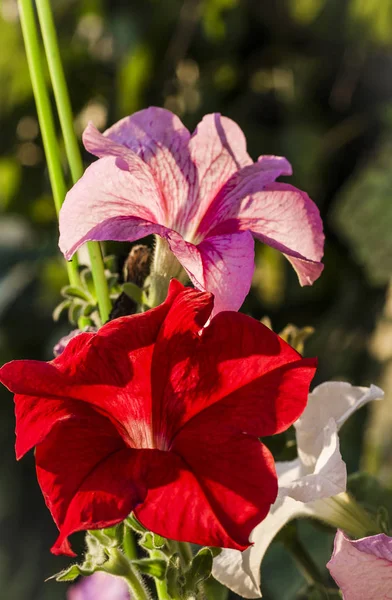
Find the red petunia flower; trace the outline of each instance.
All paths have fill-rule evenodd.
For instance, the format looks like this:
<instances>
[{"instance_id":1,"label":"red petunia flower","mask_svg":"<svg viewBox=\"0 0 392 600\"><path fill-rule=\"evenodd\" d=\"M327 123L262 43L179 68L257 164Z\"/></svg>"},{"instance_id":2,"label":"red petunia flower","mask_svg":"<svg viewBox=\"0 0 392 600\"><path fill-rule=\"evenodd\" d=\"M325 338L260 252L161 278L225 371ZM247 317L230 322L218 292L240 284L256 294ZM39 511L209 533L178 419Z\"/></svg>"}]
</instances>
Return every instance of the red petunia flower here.
<instances>
[{"instance_id":1,"label":"red petunia flower","mask_svg":"<svg viewBox=\"0 0 392 600\"><path fill-rule=\"evenodd\" d=\"M38 480L48 507L60 531L52 553L74 555L67 538L75 531L112 526L121 521L132 511L146 528L168 538L205 545L246 549L250 532L267 514L277 495L277 482L272 455L257 439L283 431L299 417L305 407L309 385L315 371L316 359L302 359L299 354L270 330L250 317L234 312L221 312L203 329L213 307L213 296L185 287L172 280L166 302L145 313L117 319L105 325L96 333L82 333L70 341L62 354L51 362L13 361L0 369L0 381L15 393L16 415L16 453L18 459L34 446Z\"/></svg>"}]
</instances>

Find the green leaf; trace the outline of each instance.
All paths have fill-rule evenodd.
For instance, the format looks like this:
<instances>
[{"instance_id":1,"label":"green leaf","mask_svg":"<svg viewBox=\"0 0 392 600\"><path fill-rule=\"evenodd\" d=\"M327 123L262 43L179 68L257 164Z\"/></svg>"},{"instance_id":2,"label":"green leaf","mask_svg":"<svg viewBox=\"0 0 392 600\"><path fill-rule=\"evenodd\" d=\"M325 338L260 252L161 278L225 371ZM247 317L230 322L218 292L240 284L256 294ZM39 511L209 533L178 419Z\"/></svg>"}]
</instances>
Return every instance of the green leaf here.
<instances>
[{"instance_id":1,"label":"green leaf","mask_svg":"<svg viewBox=\"0 0 392 600\"><path fill-rule=\"evenodd\" d=\"M342 597L338 589L328 588L324 586L318 585L311 585L301 590L296 596L296 600L337 600L342 598Z\"/></svg>"},{"instance_id":2,"label":"green leaf","mask_svg":"<svg viewBox=\"0 0 392 600\"><path fill-rule=\"evenodd\" d=\"M162 580L165 578L167 566L166 560L162 559L154 558L153 559L149 559L133 560L131 564L138 568L137 569L143 573L151 576L158 579Z\"/></svg>"},{"instance_id":3,"label":"green leaf","mask_svg":"<svg viewBox=\"0 0 392 600\"><path fill-rule=\"evenodd\" d=\"M359 503L361 503L368 511L374 515L381 512L383 523L385 527L387 523L392 521L392 490L385 487L372 475L365 473L356 473L349 476L347 485L348 489Z\"/></svg>"},{"instance_id":4,"label":"green leaf","mask_svg":"<svg viewBox=\"0 0 392 600\"><path fill-rule=\"evenodd\" d=\"M92 304L87 304L83 306L82 315L86 317L87 317L91 316L94 311L97 310L97 306Z\"/></svg>"},{"instance_id":5,"label":"green leaf","mask_svg":"<svg viewBox=\"0 0 392 600\"><path fill-rule=\"evenodd\" d=\"M213 555L210 548L202 548L193 559L189 568L185 575L186 582L185 583L186 590L190 592L197 591L199 585L211 575L213 560Z\"/></svg>"},{"instance_id":6,"label":"green leaf","mask_svg":"<svg viewBox=\"0 0 392 600\"><path fill-rule=\"evenodd\" d=\"M78 301L76 300L72 302L71 303L68 310L68 318L70 322L74 325L77 325L79 319L83 314L86 304L81 302L80 300Z\"/></svg>"},{"instance_id":7,"label":"green leaf","mask_svg":"<svg viewBox=\"0 0 392 600\"><path fill-rule=\"evenodd\" d=\"M117 263L118 263L117 258L115 255L109 255L105 257L104 258L104 262L105 270L107 270L111 273L116 274L118 270Z\"/></svg>"},{"instance_id":8,"label":"green leaf","mask_svg":"<svg viewBox=\"0 0 392 600\"><path fill-rule=\"evenodd\" d=\"M81 576L88 576L95 572L98 568L87 560L83 565L79 565L75 564L60 572L48 578L46 581L53 579L57 581L62 582L74 581L77 577Z\"/></svg>"},{"instance_id":9,"label":"green leaf","mask_svg":"<svg viewBox=\"0 0 392 600\"><path fill-rule=\"evenodd\" d=\"M138 304L140 305L144 304L144 294L142 289L140 288L135 284L131 282L126 282L128 283L124 283L122 287L125 294L133 300Z\"/></svg>"},{"instance_id":10,"label":"green leaf","mask_svg":"<svg viewBox=\"0 0 392 600\"><path fill-rule=\"evenodd\" d=\"M89 268L85 268L81 270L80 275L83 287L88 291L92 298L96 299L96 294L92 274Z\"/></svg>"},{"instance_id":11,"label":"green leaf","mask_svg":"<svg viewBox=\"0 0 392 600\"><path fill-rule=\"evenodd\" d=\"M151 532L145 532L142 538L139 543L142 547L149 551L151 550L162 549L166 543L166 539L158 535Z\"/></svg>"},{"instance_id":12,"label":"green leaf","mask_svg":"<svg viewBox=\"0 0 392 600\"><path fill-rule=\"evenodd\" d=\"M96 539L102 546L108 548L121 546L123 541L123 526L114 526L114 527L97 530L89 530L89 535Z\"/></svg>"},{"instance_id":13,"label":"green leaf","mask_svg":"<svg viewBox=\"0 0 392 600\"><path fill-rule=\"evenodd\" d=\"M124 522L126 526L130 527L131 528L137 532L142 534L146 533L146 529L137 519L133 513L131 513Z\"/></svg>"},{"instance_id":14,"label":"green leaf","mask_svg":"<svg viewBox=\"0 0 392 600\"><path fill-rule=\"evenodd\" d=\"M209 549L213 557L214 558L221 554L222 550L222 548L214 547L209 547Z\"/></svg>"},{"instance_id":15,"label":"green leaf","mask_svg":"<svg viewBox=\"0 0 392 600\"><path fill-rule=\"evenodd\" d=\"M207 597L216 600L228 600L229 596L229 592L228 588L224 586L212 577L208 578L203 584L203 589Z\"/></svg>"},{"instance_id":16,"label":"green leaf","mask_svg":"<svg viewBox=\"0 0 392 600\"><path fill-rule=\"evenodd\" d=\"M67 299L61 302L54 310L52 314L52 317L54 321L58 321L63 311L68 310L71 305L71 300Z\"/></svg>"},{"instance_id":17,"label":"green leaf","mask_svg":"<svg viewBox=\"0 0 392 600\"><path fill-rule=\"evenodd\" d=\"M388 511L384 506L380 506L377 513L376 518L377 525L380 530L387 535L390 535L391 530L390 523L390 519Z\"/></svg>"},{"instance_id":18,"label":"green leaf","mask_svg":"<svg viewBox=\"0 0 392 600\"><path fill-rule=\"evenodd\" d=\"M175 552L170 558L167 567L166 576L167 590L170 596L175 598L182 597L182 586L180 580L180 574L181 572L180 567L181 563L179 554Z\"/></svg>"},{"instance_id":19,"label":"green leaf","mask_svg":"<svg viewBox=\"0 0 392 600\"><path fill-rule=\"evenodd\" d=\"M76 298L80 299L86 302L90 302L92 300L91 296L82 289L76 286L67 285L62 288L61 293L61 294L67 298L71 299Z\"/></svg>"}]
</instances>

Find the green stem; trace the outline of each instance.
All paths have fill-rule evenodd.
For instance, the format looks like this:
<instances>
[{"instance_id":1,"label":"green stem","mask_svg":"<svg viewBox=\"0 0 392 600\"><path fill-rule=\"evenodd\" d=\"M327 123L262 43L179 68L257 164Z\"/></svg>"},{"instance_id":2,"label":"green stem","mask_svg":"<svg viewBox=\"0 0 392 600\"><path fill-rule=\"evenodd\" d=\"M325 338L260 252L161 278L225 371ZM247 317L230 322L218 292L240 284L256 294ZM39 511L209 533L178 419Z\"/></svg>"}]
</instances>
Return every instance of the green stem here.
<instances>
[{"instance_id":1,"label":"green stem","mask_svg":"<svg viewBox=\"0 0 392 600\"><path fill-rule=\"evenodd\" d=\"M83 173L83 163L73 124L72 110L60 54L56 31L51 7L50 0L36 0L37 9L51 78L68 160L71 172L73 183L79 180ZM89 242L87 246L91 263L91 267L102 323L107 322L112 307L106 278L104 272L104 267L101 248L99 242Z\"/></svg>"},{"instance_id":2,"label":"green stem","mask_svg":"<svg viewBox=\"0 0 392 600\"><path fill-rule=\"evenodd\" d=\"M149 596L139 578L136 572L130 567L128 574L123 576L127 583L130 590L132 599L135 600L149 600Z\"/></svg>"},{"instance_id":3,"label":"green stem","mask_svg":"<svg viewBox=\"0 0 392 600\"><path fill-rule=\"evenodd\" d=\"M44 62L39 42L35 17L31 0L19 0L19 11L23 37L36 106L48 168L49 176L52 189L55 207L58 215L66 193L66 187L62 170L61 161L48 92L46 86L45 78L42 66ZM66 263L70 284L76 286L80 285L77 260L75 256L72 261Z\"/></svg>"},{"instance_id":4,"label":"green stem","mask_svg":"<svg viewBox=\"0 0 392 600\"><path fill-rule=\"evenodd\" d=\"M105 571L114 575L119 576L126 580L130 589L133 600L150 600L150 597L145 587L142 579L136 570L132 566L130 561L123 555L121 551L116 548L112 548L108 550L109 556L109 561L105 564L104 569Z\"/></svg>"},{"instance_id":5,"label":"green stem","mask_svg":"<svg viewBox=\"0 0 392 600\"><path fill-rule=\"evenodd\" d=\"M167 587L166 580L161 580L154 578L156 588L157 596L157 600L172 600L171 596L168 593ZM160 559L163 557L163 553L159 550L150 550L149 554L151 558L156 558Z\"/></svg>"},{"instance_id":6,"label":"green stem","mask_svg":"<svg viewBox=\"0 0 392 600\"><path fill-rule=\"evenodd\" d=\"M134 560L138 559L137 544L136 546L135 535L132 529L128 526L124 524L123 546L125 554L129 559Z\"/></svg>"},{"instance_id":7,"label":"green stem","mask_svg":"<svg viewBox=\"0 0 392 600\"><path fill-rule=\"evenodd\" d=\"M190 566L189 565L192 561L193 557L192 550L190 544L186 542L178 542L178 548L181 560L184 566L185 567Z\"/></svg>"}]
</instances>

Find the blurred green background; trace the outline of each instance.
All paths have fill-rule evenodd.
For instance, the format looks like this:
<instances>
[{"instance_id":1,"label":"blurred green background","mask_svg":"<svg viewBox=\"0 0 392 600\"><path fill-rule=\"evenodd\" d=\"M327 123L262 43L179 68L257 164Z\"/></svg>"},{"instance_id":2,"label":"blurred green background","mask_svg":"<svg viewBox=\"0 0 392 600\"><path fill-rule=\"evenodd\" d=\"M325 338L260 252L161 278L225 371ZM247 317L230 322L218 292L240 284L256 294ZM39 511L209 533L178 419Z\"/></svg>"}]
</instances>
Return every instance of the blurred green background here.
<instances>
[{"instance_id":1,"label":"blurred green background","mask_svg":"<svg viewBox=\"0 0 392 600\"><path fill-rule=\"evenodd\" d=\"M90 119L101 129L132 112L152 104L166 107L179 114L191 130L205 113L217 111L236 120L245 132L253 159L262 154L286 155L294 167L293 184L307 191L321 209L327 238L324 275L310 288L300 288L293 270L281 256L267 247L257 246L257 265L252 292L242 309L258 318L268 315L276 332L289 323L314 326L315 332L306 345L306 355L319 355L317 383L330 379L347 379L358 385L376 383L386 390L386 399L356 414L342 431L342 451L350 472L363 468L387 488L392 485L392 291L392 0L114 0L53 0L53 4L78 135ZM71 328L64 319L55 324L50 315L60 299L60 289L66 282L66 272L57 248L57 226L20 29L16 0L1 0L0 9L0 364L14 358L51 359L54 343ZM36 482L32 453L19 464L14 459L14 415L11 395L1 388L0 439L0 596L6 600L54 600L66 598L66 586L43 580L68 563L48 552L57 534ZM314 597L278 540L270 549L263 566L264 598L274 600ZM315 534L311 524L301 523L300 534L322 567L330 554L332 534Z\"/></svg>"}]
</instances>

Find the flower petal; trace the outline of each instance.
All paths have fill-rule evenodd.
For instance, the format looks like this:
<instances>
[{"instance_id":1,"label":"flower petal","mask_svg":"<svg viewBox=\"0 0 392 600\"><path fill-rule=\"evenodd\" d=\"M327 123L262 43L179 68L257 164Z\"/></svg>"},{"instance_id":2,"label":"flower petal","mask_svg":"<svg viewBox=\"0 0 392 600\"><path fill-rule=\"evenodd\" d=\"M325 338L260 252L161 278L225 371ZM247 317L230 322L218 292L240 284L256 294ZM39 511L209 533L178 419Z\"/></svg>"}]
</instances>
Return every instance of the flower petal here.
<instances>
[{"instance_id":1,"label":"flower petal","mask_svg":"<svg viewBox=\"0 0 392 600\"><path fill-rule=\"evenodd\" d=\"M187 296L180 296L175 302L161 330L155 349L152 364L154 430L159 431L169 441L182 425L203 410L217 403L211 423L224 411L229 411L238 431L245 431L257 436L268 435L285 430L300 415L304 408L310 383L315 371L316 363L315 359L301 359L298 353L268 328L243 314L231 312L222 312L215 316L201 334L189 328L189 311L178 309ZM187 302L207 302L208 296L199 292L193 301L189 295ZM208 319L210 306L203 313L203 319ZM201 330L201 318L196 324Z\"/></svg>"},{"instance_id":2,"label":"flower petal","mask_svg":"<svg viewBox=\"0 0 392 600\"><path fill-rule=\"evenodd\" d=\"M315 464L314 471L303 476L302 471L297 476L286 483L280 480L279 483L279 496L283 496L287 495L294 499L305 503L314 501L321 498L327 498L338 494L346 490L347 473L345 464L340 453L336 422L331 418L323 429L323 448Z\"/></svg>"},{"instance_id":3,"label":"flower petal","mask_svg":"<svg viewBox=\"0 0 392 600\"><path fill-rule=\"evenodd\" d=\"M161 195L151 174L139 169L131 170L125 159L108 156L98 160L88 167L84 174L68 193L60 212L59 219L60 234L59 247L68 260L85 241L96 240L132 241L153 233L165 234L164 220L161 208Z\"/></svg>"},{"instance_id":4,"label":"flower petal","mask_svg":"<svg viewBox=\"0 0 392 600\"><path fill-rule=\"evenodd\" d=\"M338 530L335 539L333 555L327 566L332 576L342 591L344 600L379 600L392 598L391 592L392 586L392 538L384 534L380 534L354 541L349 539L342 531Z\"/></svg>"},{"instance_id":5,"label":"flower petal","mask_svg":"<svg viewBox=\"0 0 392 600\"><path fill-rule=\"evenodd\" d=\"M261 598L260 583L260 566L265 553L277 534L288 521L307 513L303 511L303 505L288 497L278 499L272 507L268 516L252 531L250 539L254 544L242 553L235 550L224 549L214 560L212 573L215 579L236 593L245 598ZM288 463L277 463L276 468L280 467L279 482L283 477L287 482L296 478L298 471L298 461L292 461Z\"/></svg>"},{"instance_id":6,"label":"flower petal","mask_svg":"<svg viewBox=\"0 0 392 600\"><path fill-rule=\"evenodd\" d=\"M70 586L67 591L67 600L131 600L129 588L125 580L120 577L114 576L101 571L97 571L90 576L81 578L76 584Z\"/></svg>"},{"instance_id":7,"label":"flower petal","mask_svg":"<svg viewBox=\"0 0 392 600\"><path fill-rule=\"evenodd\" d=\"M215 441L206 435L202 436L205 443L199 442L197 449L192 448L192 443L198 439L197 431L193 428L190 443L186 441L184 436L180 436L170 451L160 453L160 463L156 462L146 472L145 481L149 491L144 502L135 509L136 516L146 528L168 538L186 541L202 545L243 549L249 545L248 536L254 524L263 517L276 493L276 478L274 474L273 460L269 452L256 439L239 439L227 434L223 437L218 431ZM254 467L261 468L264 479L254 484L251 478L243 476L248 470ZM197 456L202 450L203 458Z\"/></svg>"},{"instance_id":8,"label":"flower petal","mask_svg":"<svg viewBox=\"0 0 392 600\"><path fill-rule=\"evenodd\" d=\"M196 167L197 177L195 195L193 204L188 203L182 212L182 218L184 230L188 231L187 239L192 239L197 233L199 223L220 190L233 174L243 167L253 163L246 150L246 139L239 126L232 120L217 113L205 115L192 135L189 144L189 150L191 158Z\"/></svg>"},{"instance_id":9,"label":"flower petal","mask_svg":"<svg viewBox=\"0 0 392 600\"><path fill-rule=\"evenodd\" d=\"M190 134L177 116L165 109L154 107L150 107L123 119L106 131L104 136L113 142L123 145L139 155L142 160L148 165L155 181L161 193L161 205L165 219L159 222L164 225L181 231L181 211L188 205L193 204L197 190L197 170L189 155L189 146ZM111 154L112 148L109 142L102 150ZM95 153L95 147L88 147Z\"/></svg>"},{"instance_id":10,"label":"flower petal","mask_svg":"<svg viewBox=\"0 0 392 600\"><path fill-rule=\"evenodd\" d=\"M163 322L175 298L182 294L198 294L192 290L186 291L180 283L172 280L166 301L156 308L142 314L116 319L105 325L96 333L81 333L70 341L60 356L48 363L28 360L13 361L0 368L0 381L16 394L17 440L16 451L19 458L32 447L42 441L56 423L94 407L104 413L115 425L128 442L141 447L148 445L151 416L151 394L148 385L153 346Z\"/></svg>"},{"instance_id":11,"label":"flower petal","mask_svg":"<svg viewBox=\"0 0 392 600\"><path fill-rule=\"evenodd\" d=\"M257 438L251 435L237 431L236 424L229 418L223 422L218 418L211 421L211 408L200 413L184 425L172 443L171 450L181 456L195 475L217 518L227 532L225 538L216 537L216 546L243 549L249 546L249 536L253 528L265 518L277 495L277 478L275 472L273 457L267 448L261 444ZM257 477L248 477L247 473L257 473Z\"/></svg>"},{"instance_id":12,"label":"flower petal","mask_svg":"<svg viewBox=\"0 0 392 600\"><path fill-rule=\"evenodd\" d=\"M260 192L264 189L266 185L275 182L276 178L282 175L291 175L292 171L290 163L284 157L272 156L261 156L257 162L253 164L237 165L237 169L231 173L231 177L226 180L225 184L220 190L211 204L200 225L199 230L200 234L203 235L216 229L225 229L224 225L225 221L239 217L239 210L244 204L246 208L252 201L252 197L255 193ZM255 207L253 202L253 210Z\"/></svg>"},{"instance_id":13,"label":"flower petal","mask_svg":"<svg viewBox=\"0 0 392 600\"><path fill-rule=\"evenodd\" d=\"M280 174L288 172L284 170L287 160L269 156L266 164L269 168L265 170L260 168L259 177L253 172L259 164L247 167L234 176L234 183L229 181L220 193L201 225L201 230L208 229L209 235L213 235L241 230L249 230L261 241L283 253L292 264L298 275L301 285L311 284L320 274L323 268L321 262L324 238L322 224L318 209L307 194L288 184L271 182ZM281 165L276 161L282 160Z\"/></svg>"},{"instance_id":14,"label":"flower petal","mask_svg":"<svg viewBox=\"0 0 392 600\"><path fill-rule=\"evenodd\" d=\"M174 233L168 234L168 241L171 249L188 274L195 287L214 294L214 314L224 310L238 311L249 291L254 270L254 242L250 232L241 232L232 234L215 236L206 239L196 246L185 241Z\"/></svg>"},{"instance_id":15,"label":"flower petal","mask_svg":"<svg viewBox=\"0 0 392 600\"><path fill-rule=\"evenodd\" d=\"M324 446L324 434L323 429L330 418L335 420L338 430L351 414L368 402L383 397L384 393L381 389L373 385L369 388L353 386L346 382L331 382L323 383L314 389L310 395L306 409L295 424L298 450L299 455L303 464L307 469L312 470Z\"/></svg>"},{"instance_id":16,"label":"flower petal","mask_svg":"<svg viewBox=\"0 0 392 600\"><path fill-rule=\"evenodd\" d=\"M120 152L112 144L123 145L138 154L149 166L162 193L162 202L166 218L165 224L181 233L191 239L201 218L216 194L234 172L252 161L246 151L246 140L241 130L233 121L218 114L206 115L191 136L178 117L163 108L150 107L122 120L105 132L104 137L107 141L98 142L96 134L92 137L92 129L86 130L84 141L87 149L98 156Z\"/></svg>"},{"instance_id":17,"label":"flower petal","mask_svg":"<svg viewBox=\"0 0 392 600\"><path fill-rule=\"evenodd\" d=\"M60 531L59 537L52 549L52 553L73 555L67 539L75 531L112 526L125 518L139 502L143 501L146 491L140 472L140 460L142 451L134 451L127 447L109 420L91 411L91 414L60 422L36 449L36 464L38 480L48 507Z\"/></svg>"}]
</instances>

